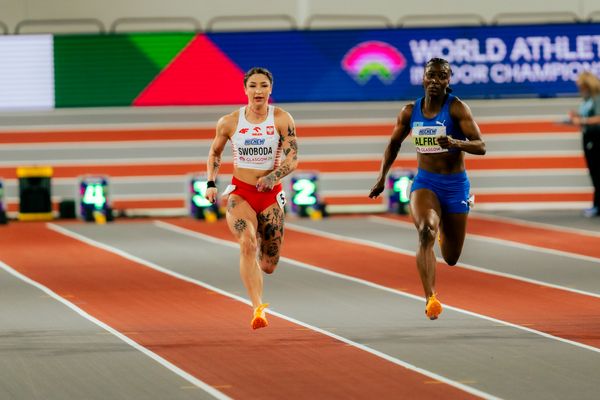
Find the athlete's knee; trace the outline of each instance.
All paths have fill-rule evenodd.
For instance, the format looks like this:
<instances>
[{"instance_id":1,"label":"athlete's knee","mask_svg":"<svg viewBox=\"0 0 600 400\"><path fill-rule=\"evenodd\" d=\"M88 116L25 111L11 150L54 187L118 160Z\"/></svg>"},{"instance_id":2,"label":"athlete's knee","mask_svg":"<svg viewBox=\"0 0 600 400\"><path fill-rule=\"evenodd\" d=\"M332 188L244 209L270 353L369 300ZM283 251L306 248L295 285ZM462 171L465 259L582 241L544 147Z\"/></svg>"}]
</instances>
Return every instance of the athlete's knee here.
<instances>
[{"instance_id":1,"label":"athlete's knee","mask_svg":"<svg viewBox=\"0 0 600 400\"><path fill-rule=\"evenodd\" d=\"M457 264L462 252L462 243L454 241L448 240L447 236L441 241L440 245L442 256L444 260L449 266L453 266Z\"/></svg>"},{"instance_id":2,"label":"athlete's knee","mask_svg":"<svg viewBox=\"0 0 600 400\"><path fill-rule=\"evenodd\" d=\"M280 257L280 250L281 240L272 240L261 244L260 261L260 267L265 273L270 274L274 272L277 267Z\"/></svg>"},{"instance_id":3,"label":"athlete's knee","mask_svg":"<svg viewBox=\"0 0 600 400\"><path fill-rule=\"evenodd\" d=\"M443 257L446 263L450 266L452 266L456 265L460 256L460 254L453 254L451 255L443 255Z\"/></svg>"},{"instance_id":4,"label":"athlete's knee","mask_svg":"<svg viewBox=\"0 0 600 400\"><path fill-rule=\"evenodd\" d=\"M456 265L460 257L462 249L462 246L459 246L455 245L451 248L448 247L450 246L442 246L442 255L444 260L449 266L453 266Z\"/></svg>"},{"instance_id":5,"label":"athlete's knee","mask_svg":"<svg viewBox=\"0 0 600 400\"><path fill-rule=\"evenodd\" d=\"M240 238L239 242L240 246L240 251L243 256L250 256L255 257L257 250L257 241L255 237L249 235L245 235Z\"/></svg>"},{"instance_id":6,"label":"athlete's knee","mask_svg":"<svg viewBox=\"0 0 600 400\"><path fill-rule=\"evenodd\" d=\"M431 223L427 222L423 222L418 226L418 230L419 240L420 244L427 246L433 244L435 239L436 231L435 227Z\"/></svg>"},{"instance_id":7,"label":"athlete's knee","mask_svg":"<svg viewBox=\"0 0 600 400\"><path fill-rule=\"evenodd\" d=\"M260 266L263 271L268 274L272 274L277 267L280 258L279 251L278 247L277 247L272 244L270 246L266 246L267 248L262 250L260 261Z\"/></svg>"},{"instance_id":8,"label":"athlete's knee","mask_svg":"<svg viewBox=\"0 0 600 400\"><path fill-rule=\"evenodd\" d=\"M260 262L260 266L262 271L267 274L271 274L276 270L278 263L279 257L275 258L277 259L263 260Z\"/></svg>"}]
</instances>

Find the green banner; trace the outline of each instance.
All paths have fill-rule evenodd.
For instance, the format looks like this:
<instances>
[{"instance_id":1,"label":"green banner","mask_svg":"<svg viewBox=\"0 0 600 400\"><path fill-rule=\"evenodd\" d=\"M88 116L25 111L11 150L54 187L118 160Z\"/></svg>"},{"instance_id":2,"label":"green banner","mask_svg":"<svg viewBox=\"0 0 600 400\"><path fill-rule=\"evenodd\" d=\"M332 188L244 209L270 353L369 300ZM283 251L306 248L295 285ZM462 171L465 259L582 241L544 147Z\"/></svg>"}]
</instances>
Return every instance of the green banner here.
<instances>
[{"instance_id":1,"label":"green banner","mask_svg":"<svg viewBox=\"0 0 600 400\"><path fill-rule=\"evenodd\" d=\"M151 33L146 34L111 35L103 36L77 35L56 35L54 39L55 107L129 106L140 93L177 55L194 37L194 33Z\"/></svg>"}]
</instances>

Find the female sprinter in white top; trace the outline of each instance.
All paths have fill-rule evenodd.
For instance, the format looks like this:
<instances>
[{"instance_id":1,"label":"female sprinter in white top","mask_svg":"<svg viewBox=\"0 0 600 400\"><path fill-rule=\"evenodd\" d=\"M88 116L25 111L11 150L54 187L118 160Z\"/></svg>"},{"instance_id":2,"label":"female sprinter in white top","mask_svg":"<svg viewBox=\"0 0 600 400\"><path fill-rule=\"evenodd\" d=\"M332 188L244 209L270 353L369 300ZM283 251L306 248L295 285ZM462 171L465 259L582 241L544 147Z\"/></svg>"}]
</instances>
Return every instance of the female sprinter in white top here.
<instances>
[{"instance_id":1,"label":"female sprinter in white top","mask_svg":"<svg viewBox=\"0 0 600 400\"><path fill-rule=\"evenodd\" d=\"M221 155L228 140L232 143L234 166L232 182L223 194L228 196L226 223L240 244L240 272L254 309L251 327L256 329L268 326L264 310L269 305L262 302L263 284L262 272L269 274L275 271L278 264L283 237L285 195L280 180L296 169L298 163L296 134L293 118L283 109L268 105L273 85L273 75L265 68L256 67L249 70L244 76L244 87L248 100L248 105L220 118L217 124L216 136L211 146L207 163L208 185L206 198L213 203L217 201L217 189L214 182L221 164Z\"/></svg>"}]
</instances>

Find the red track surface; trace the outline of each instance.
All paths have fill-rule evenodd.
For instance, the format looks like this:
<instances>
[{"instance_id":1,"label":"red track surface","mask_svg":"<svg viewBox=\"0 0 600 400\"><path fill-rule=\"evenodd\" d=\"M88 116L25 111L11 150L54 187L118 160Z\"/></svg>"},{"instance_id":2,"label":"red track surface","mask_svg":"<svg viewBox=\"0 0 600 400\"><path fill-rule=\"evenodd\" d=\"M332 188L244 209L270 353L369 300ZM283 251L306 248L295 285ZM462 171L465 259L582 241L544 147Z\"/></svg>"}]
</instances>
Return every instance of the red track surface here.
<instances>
[{"instance_id":1,"label":"red track surface","mask_svg":"<svg viewBox=\"0 0 600 400\"><path fill-rule=\"evenodd\" d=\"M120 200L112 202L112 208L115 210L140 209L154 209L177 208L183 208L185 205L185 199L159 199L157 200ZM18 203L11 202L7 204L7 211L12 212L16 212L20 209ZM54 211L59 211L59 203L54 202L52 206Z\"/></svg>"},{"instance_id":2,"label":"red track surface","mask_svg":"<svg viewBox=\"0 0 600 400\"><path fill-rule=\"evenodd\" d=\"M215 136L215 128L173 128L171 129L109 129L35 132L29 131L12 131L0 132L0 143L53 143L66 142L95 142L151 140L188 140L211 139ZM370 125L298 126L299 137L346 136L389 136L393 127L393 117L388 124ZM571 126L558 124L547 121L523 121L521 122L483 122L479 124L482 133L499 134L537 133L578 133L577 129Z\"/></svg>"},{"instance_id":3,"label":"red track surface","mask_svg":"<svg viewBox=\"0 0 600 400\"><path fill-rule=\"evenodd\" d=\"M592 192L588 193L533 193L529 194L525 193L507 194L477 194L477 200L481 203L502 202L506 203L515 202L550 202L583 201L592 202ZM113 201L113 209L117 210L138 209L184 208L185 204L185 200L181 198L168 199L144 200L139 199L117 200ZM331 205L378 205L384 203L383 198L374 200L365 196L342 196L338 197L324 196L323 199L326 204ZM18 211L18 203L9 202L7 207L8 211L13 212ZM58 203L53 203L53 209L58 212Z\"/></svg>"},{"instance_id":4,"label":"red track surface","mask_svg":"<svg viewBox=\"0 0 600 400\"><path fill-rule=\"evenodd\" d=\"M443 303L516 324L525 326L563 338L600 348L600 299L516 280L445 265L437 263L437 288ZM335 240L296 231L287 228L283 256L416 295L422 296L422 287L417 275L415 257L374 248L369 246ZM182 227L227 240L233 240L225 223L208 224L190 220L169 221Z\"/></svg>"},{"instance_id":5,"label":"red track surface","mask_svg":"<svg viewBox=\"0 0 600 400\"><path fill-rule=\"evenodd\" d=\"M27 143L59 143L82 142L104 142L137 141L174 140L192 140L213 138L215 134L214 129L156 129L151 128L147 129L135 129L129 130L119 129L85 130L36 132L0 132L0 143L4 144Z\"/></svg>"},{"instance_id":6,"label":"red track surface","mask_svg":"<svg viewBox=\"0 0 600 400\"><path fill-rule=\"evenodd\" d=\"M126 164L53 166L55 178L75 177L86 174L106 174L114 177L129 176L150 176L183 175L204 170L205 166L203 163L174 163L169 164L153 163L149 164ZM506 169L512 170L557 168L561 169L586 168L584 156L568 156L562 157L554 156L552 157L522 157L500 158L489 157L479 158L467 158L465 162L468 170L483 170ZM301 161L299 167L304 170L318 170L323 173L328 172L377 172L382 161L375 160L335 161ZM415 169L417 165L416 160L410 159L401 159L394 162L394 167ZM0 175L6 179L16 179L16 166L12 167L0 167ZM233 163L227 162L220 167L220 173L231 174L233 170Z\"/></svg>"},{"instance_id":7,"label":"red track surface","mask_svg":"<svg viewBox=\"0 0 600 400\"><path fill-rule=\"evenodd\" d=\"M468 233L506 240L513 241L519 243L567 252L593 257L600 258L600 237L581 233L560 231L559 229L551 229L532 226L525 223L519 224L487 218L480 216L470 215L468 220L467 229ZM394 220L400 220L412 224L410 217L404 216L386 215L383 217Z\"/></svg>"},{"instance_id":8,"label":"red track surface","mask_svg":"<svg viewBox=\"0 0 600 400\"><path fill-rule=\"evenodd\" d=\"M552 202L581 201L591 202L593 197L591 188L589 193L507 193L495 194L491 193L481 194L474 190L476 197L477 203L485 203L500 202L504 203L517 202ZM373 200L365 196L348 196L330 197L324 196L324 201L329 205L361 205L380 204L383 200Z\"/></svg>"},{"instance_id":9,"label":"red track surface","mask_svg":"<svg viewBox=\"0 0 600 400\"><path fill-rule=\"evenodd\" d=\"M87 312L186 371L229 395L239 399L271 399L360 398L393 399L403 398L440 399L474 398L468 394L445 384L431 385L431 379L363 351L281 319L270 316L270 328L254 332L249 327L250 308L239 302L196 285L172 277L52 231L39 223L16 223L3 228L0 244L0 259L21 273L46 286Z\"/></svg>"},{"instance_id":10,"label":"red track surface","mask_svg":"<svg viewBox=\"0 0 600 400\"><path fill-rule=\"evenodd\" d=\"M174 128L172 129L142 129L120 130L116 129L69 131L31 132L0 132L0 145L4 143L97 142L209 139L214 136L214 128ZM157 176L179 176L205 170L204 162L195 163L174 161L169 163L147 160L145 164L122 164L76 165L54 166L54 178L74 178L86 174L99 174L114 177ZM485 157L468 156L466 160L466 168L471 171L542 169L586 169L585 161L582 155L568 156L503 157L489 155ZM521 193L480 194L474 189L479 203L542 202L563 202L567 201L588 202L592 200L591 188L589 193ZM484 133L506 134L533 133L544 135L550 133L566 133L579 134L574 128L549 121L522 121L517 123L511 122L484 122L479 125ZM387 123L378 125L336 126L302 126L298 128L304 137L374 136L388 136L391 128ZM340 172L375 172L379 170L381 159L376 158L369 160L329 160L301 161L300 168L304 170L316 170L323 173ZM114 201L114 209L134 208L142 209L183 207L183 201L175 197L170 199L133 199ZM354 205L377 204L365 196L337 196L325 196L326 203L333 205ZM0 167L0 177L7 179L16 179L16 165ZM399 159L394 164L394 168L404 168L415 169L417 164L415 159ZM223 163L220 173L229 174L233 172L232 163ZM17 204L8 204L9 211L16 211Z\"/></svg>"}]
</instances>

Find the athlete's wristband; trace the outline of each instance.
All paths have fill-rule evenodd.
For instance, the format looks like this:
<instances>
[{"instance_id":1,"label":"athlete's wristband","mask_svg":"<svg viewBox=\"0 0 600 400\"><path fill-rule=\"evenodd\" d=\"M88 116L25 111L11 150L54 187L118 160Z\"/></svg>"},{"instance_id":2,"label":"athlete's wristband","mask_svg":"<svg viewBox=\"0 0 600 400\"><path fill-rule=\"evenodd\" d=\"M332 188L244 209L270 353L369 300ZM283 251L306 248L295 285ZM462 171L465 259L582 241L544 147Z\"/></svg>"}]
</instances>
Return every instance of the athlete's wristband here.
<instances>
[{"instance_id":1,"label":"athlete's wristband","mask_svg":"<svg viewBox=\"0 0 600 400\"><path fill-rule=\"evenodd\" d=\"M211 180L209 181L207 181L207 188L216 188L216 186L215 181Z\"/></svg>"}]
</instances>

